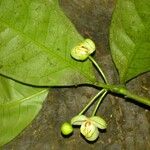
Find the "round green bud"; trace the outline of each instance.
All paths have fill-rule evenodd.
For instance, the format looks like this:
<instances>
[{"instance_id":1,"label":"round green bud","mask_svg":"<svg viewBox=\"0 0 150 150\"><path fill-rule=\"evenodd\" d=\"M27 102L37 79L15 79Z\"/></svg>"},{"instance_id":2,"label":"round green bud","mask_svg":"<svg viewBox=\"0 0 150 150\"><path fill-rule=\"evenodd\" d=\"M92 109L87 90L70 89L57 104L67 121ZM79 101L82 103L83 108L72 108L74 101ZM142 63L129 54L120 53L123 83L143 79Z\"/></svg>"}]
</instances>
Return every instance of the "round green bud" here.
<instances>
[{"instance_id":1,"label":"round green bud","mask_svg":"<svg viewBox=\"0 0 150 150\"><path fill-rule=\"evenodd\" d=\"M73 128L71 124L67 122L66 122L64 123L63 123L61 127L61 131L63 135L68 135L72 133L73 132Z\"/></svg>"}]
</instances>

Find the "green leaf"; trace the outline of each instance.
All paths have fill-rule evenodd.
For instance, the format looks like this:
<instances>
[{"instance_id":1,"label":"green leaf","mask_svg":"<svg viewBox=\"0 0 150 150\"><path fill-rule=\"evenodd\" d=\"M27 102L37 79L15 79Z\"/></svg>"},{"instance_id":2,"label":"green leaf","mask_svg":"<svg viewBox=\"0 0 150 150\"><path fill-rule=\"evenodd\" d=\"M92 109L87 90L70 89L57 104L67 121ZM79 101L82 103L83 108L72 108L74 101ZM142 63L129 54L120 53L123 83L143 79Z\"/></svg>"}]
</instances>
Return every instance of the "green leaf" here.
<instances>
[{"instance_id":1,"label":"green leaf","mask_svg":"<svg viewBox=\"0 0 150 150\"><path fill-rule=\"evenodd\" d=\"M117 3L116 8L113 15L112 22L110 30L110 43L112 55L114 61L119 72L120 78L121 83L124 83L138 75L145 72L150 71L150 1L148 0L118 0Z\"/></svg>"},{"instance_id":2,"label":"green leaf","mask_svg":"<svg viewBox=\"0 0 150 150\"><path fill-rule=\"evenodd\" d=\"M1 90L0 99L0 146L4 145L15 137L33 120L40 110L42 106L42 104L47 95L48 91L47 89L35 88L21 84L6 78L0 76L0 92Z\"/></svg>"},{"instance_id":3,"label":"green leaf","mask_svg":"<svg viewBox=\"0 0 150 150\"><path fill-rule=\"evenodd\" d=\"M6 76L22 82L34 85L54 86L63 85L70 85L86 83L91 83L95 82L95 76L91 68L91 64L88 60L85 63L76 61L71 58L70 53L71 49L83 40L69 20L63 13L59 8L57 0L0 0L0 73Z\"/></svg>"}]
</instances>

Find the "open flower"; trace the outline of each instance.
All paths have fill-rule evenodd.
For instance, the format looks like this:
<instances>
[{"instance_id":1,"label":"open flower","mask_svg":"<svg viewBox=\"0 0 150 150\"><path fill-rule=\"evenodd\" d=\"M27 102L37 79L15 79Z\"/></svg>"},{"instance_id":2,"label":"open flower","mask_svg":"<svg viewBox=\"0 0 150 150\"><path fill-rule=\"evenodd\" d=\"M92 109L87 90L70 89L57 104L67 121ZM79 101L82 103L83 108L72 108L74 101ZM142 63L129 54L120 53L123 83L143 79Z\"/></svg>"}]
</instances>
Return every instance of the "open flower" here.
<instances>
[{"instance_id":1,"label":"open flower","mask_svg":"<svg viewBox=\"0 0 150 150\"><path fill-rule=\"evenodd\" d=\"M99 135L98 127L100 129L106 129L107 125L105 121L105 120L100 117L96 116L93 116L89 118L83 115L79 115L74 117L71 120L71 124L74 125L81 125L80 130L80 131L85 138L89 141L93 141L97 139Z\"/></svg>"},{"instance_id":2,"label":"open flower","mask_svg":"<svg viewBox=\"0 0 150 150\"><path fill-rule=\"evenodd\" d=\"M90 39L85 39L83 42L76 46L71 50L71 55L74 59L82 61L86 60L90 54L92 54L95 50L95 46L94 42Z\"/></svg>"}]
</instances>

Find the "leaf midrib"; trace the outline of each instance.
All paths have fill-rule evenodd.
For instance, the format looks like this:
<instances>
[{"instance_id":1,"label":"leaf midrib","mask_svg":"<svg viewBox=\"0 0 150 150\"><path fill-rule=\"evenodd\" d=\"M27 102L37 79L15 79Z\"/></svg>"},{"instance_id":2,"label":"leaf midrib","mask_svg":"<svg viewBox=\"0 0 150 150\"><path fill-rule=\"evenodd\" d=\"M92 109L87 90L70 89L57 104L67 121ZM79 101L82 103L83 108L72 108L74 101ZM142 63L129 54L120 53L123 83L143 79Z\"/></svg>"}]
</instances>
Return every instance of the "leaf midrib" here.
<instances>
[{"instance_id":1,"label":"leaf midrib","mask_svg":"<svg viewBox=\"0 0 150 150\"><path fill-rule=\"evenodd\" d=\"M64 63L65 63L72 68L76 70L86 78L93 83L95 81L87 74L86 74L79 69L75 66L74 65L69 63L69 61L59 55L55 54L57 53L52 53L50 49L49 49L45 46L42 44L41 44L38 42L34 40L30 37L25 34L26 33L21 32L11 25L3 20L0 19L3 24L9 28L17 33L21 36L25 38L25 39L29 39L31 41L41 49L47 53L50 53L58 59L58 60L63 62Z\"/></svg>"},{"instance_id":2,"label":"leaf midrib","mask_svg":"<svg viewBox=\"0 0 150 150\"><path fill-rule=\"evenodd\" d=\"M129 79L127 78L129 73L129 68L132 68L130 67L133 61L132 61L136 55L136 50L137 50L135 45L134 50L134 54L133 52L128 62L127 63L127 67L125 68L127 68L125 72L121 82L123 83L127 81ZM140 19L142 20L141 16L140 16L135 4L134 2L135 9ZM126 36L127 34L129 38L133 41L126 31L124 30L126 34ZM136 45L135 41L134 44ZM123 27L123 25L121 26ZM122 22L121 23L122 25ZM145 27L145 26L144 25L144 27ZM123 28L123 29L124 29L125 28Z\"/></svg>"},{"instance_id":3,"label":"leaf midrib","mask_svg":"<svg viewBox=\"0 0 150 150\"><path fill-rule=\"evenodd\" d=\"M7 106L11 105L12 106L17 105L26 101L30 99L43 93L49 90L47 89L45 89L39 92L37 92L27 97L17 100L7 102L3 104L0 104L0 106L6 106L7 104Z\"/></svg>"}]
</instances>

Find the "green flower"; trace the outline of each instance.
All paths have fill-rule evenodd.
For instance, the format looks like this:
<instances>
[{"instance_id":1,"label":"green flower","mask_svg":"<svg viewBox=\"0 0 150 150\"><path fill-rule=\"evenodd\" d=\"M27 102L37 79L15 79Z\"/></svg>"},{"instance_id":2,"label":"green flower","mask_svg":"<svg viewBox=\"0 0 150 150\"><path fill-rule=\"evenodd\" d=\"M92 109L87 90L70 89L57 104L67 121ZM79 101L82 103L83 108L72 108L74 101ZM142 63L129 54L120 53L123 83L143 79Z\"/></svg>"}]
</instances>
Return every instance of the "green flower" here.
<instances>
[{"instance_id":1,"label":"green flower","mask_svg":"<svg viewBox=\"0 0 150 150\"><path fill-rule=\"evenodd\" d=\"M99 135L98 127L100 129L106 129L107 125L105 121L105 120L100 117L96 116L93 116L89 118L85 117L87 116L81 115L80 115L73 117L71 120L71 124L74 125L81 125L80 130L80 131L85 138L89 141L93 141L97 139Z\"/></svg>"},{"instance_id":2,"label":"green flower","mask_svg":"<svg viewBox=\"0 0 150 150\"><path fill-rule=\"evenodd\" d=\"M85 39L84 41L75 47L71 50L71 55L74 59L83 61L83 60L87 59L89 55L93 53L95 50L95 45L93 41L89 39Z\"/></svg>"}]
</instances>

